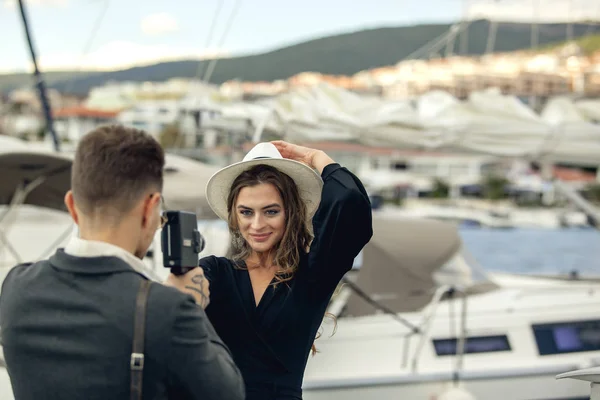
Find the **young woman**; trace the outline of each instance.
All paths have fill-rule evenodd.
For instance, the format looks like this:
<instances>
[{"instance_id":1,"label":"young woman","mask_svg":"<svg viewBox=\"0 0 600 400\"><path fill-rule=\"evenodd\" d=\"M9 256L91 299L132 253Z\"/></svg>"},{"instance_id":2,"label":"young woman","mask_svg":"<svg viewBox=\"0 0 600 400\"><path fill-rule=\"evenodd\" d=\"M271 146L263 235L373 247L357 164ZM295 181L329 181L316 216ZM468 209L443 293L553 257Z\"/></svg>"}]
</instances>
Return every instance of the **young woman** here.
<instances>
[{"instance_id":1,"label":"young woman","mask_svg":"<svg viewBox=\"0 0 600 400\"><path fill-rule=\"evenodd\" d=\"M216 214L228 222L231 238L231 255L225 258L211 256L200 259L200 263L210 284L210 303L205 310L218 334L229 348L244 378L248 400L301 399L303 376L309 354L331 297L344 274L352 268L353 260L372 236L372 222L370 202L364 187L356 176L335 162L324 152L280 141L256 145L242 161L218 171L207 183L207 200Z\"/></svg>"}]
</instances>

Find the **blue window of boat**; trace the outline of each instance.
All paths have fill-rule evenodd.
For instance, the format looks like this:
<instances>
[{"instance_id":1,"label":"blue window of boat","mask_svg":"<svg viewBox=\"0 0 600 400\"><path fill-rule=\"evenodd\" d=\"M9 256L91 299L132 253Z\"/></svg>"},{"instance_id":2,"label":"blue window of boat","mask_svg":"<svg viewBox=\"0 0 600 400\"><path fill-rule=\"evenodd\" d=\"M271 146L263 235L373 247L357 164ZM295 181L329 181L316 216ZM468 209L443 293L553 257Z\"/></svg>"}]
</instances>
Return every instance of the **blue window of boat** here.
<instances>
[{"instance_id":1,"label":"blue window of boat","mask_svg":"<svg viewBox=\"0 0 600 400\"><path fill-rule=\"evenodd\" d=\"M474 336L466 338L464 349L464 354L487 353L503 351L510 351L511 347L507 335L490 335L488 336ZM437 356L457 355L458 338L446 338L444 339L434 339L432 340Z\"/></svg>"},{"instance_id":2,"label":"blue window of boat","mask_svg":"<svg viewBox=\"0 0 600 400\"><path fill-rule=\"evenodd\" d=\"M581 320L579 321L563 322L539 324L532 325L533 331L538 349L539 355L547 355L594 351L600 351L600 320Z\"/></svg>"}]
</instances>

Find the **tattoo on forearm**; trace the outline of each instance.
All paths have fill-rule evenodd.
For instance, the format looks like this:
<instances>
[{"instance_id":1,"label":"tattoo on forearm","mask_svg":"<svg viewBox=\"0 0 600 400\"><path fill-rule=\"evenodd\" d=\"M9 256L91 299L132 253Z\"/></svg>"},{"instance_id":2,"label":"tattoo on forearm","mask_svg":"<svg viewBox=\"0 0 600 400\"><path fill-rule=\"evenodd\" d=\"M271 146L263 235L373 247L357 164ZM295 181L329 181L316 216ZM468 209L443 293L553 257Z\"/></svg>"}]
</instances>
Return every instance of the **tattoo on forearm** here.
<instances>
[{"instance_id":1,"label":"tattoo on forearm","mask_svg":"<svg viewBox=\"0 0 600 400\"><path fill-rule=\"evenodd\" d=\"M201 295L201 305L204 309L209 304L210 300L204 291L203 285L205 278L203 274L194 275L191 280L196 286L186 286L184 287Z\"/></svg>"}]
</instances>

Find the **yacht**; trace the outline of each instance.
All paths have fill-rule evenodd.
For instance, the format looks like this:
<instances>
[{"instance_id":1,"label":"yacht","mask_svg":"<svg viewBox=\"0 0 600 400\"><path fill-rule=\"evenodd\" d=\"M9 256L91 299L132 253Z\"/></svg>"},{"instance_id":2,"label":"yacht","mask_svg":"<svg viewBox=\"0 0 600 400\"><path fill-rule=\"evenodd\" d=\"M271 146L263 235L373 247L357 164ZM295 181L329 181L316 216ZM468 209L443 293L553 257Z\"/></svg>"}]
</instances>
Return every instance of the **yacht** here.
<instances>
[{"instance_id":1,"label":"yacht","mask_svg":"<svg viewBox=\"0 0 600 400\"><path fill-rule=\"evenodd\" d=\"M502 273L488 273L476 262L462 243L455 224L442 221L377 214L374 218L374 236L363 252L361 265L349 274L328 308L337 319L335 327L325 318L322 332L316 343L319 352L309 359L303 386L305 400L340 399L443 399L444 394L459 387L475 399L496 400L569 400L589 398L589 384L576 379L555 380L555 375L600 364L600 278L526 276Z\"/></svg>"}]
</instances>

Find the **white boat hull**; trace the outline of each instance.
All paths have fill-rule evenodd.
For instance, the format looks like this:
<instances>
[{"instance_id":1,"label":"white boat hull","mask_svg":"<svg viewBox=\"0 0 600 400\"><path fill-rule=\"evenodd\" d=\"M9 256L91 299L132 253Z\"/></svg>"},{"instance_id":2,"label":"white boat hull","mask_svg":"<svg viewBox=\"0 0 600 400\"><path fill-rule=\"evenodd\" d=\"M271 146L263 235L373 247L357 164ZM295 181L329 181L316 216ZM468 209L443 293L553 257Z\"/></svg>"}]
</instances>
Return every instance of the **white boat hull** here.
<instances>
[{"instance_id":1,"label":"white boat hull","mask_svg":"<svg viewBox=\"0 0 600 400\"><path fill-rule=\"evenodd\" d=\"M478 400L578 400L589 399L590 387L589 383L571 380L556 380L554 372L548 374L475 379L463 381L460 386L465 389ZM355 400L375 399L380 400L439 400L442 393L453 386L452 381L440 381L415 380L395 383L324 389L304 389L303 400L330 400L334 399Z\"/></svg>"},{"instance_id":2,"label":"white boat hull","mask_svg":"<svg viewBox=\"0 0 600 400\"><path fill-rule=\"evenodd\" d=\"M309 359L304 379L304 400L354 399L401 400L442 400L440 395L451 387L454 374L458 374L462 386L478 400L558 400L589 399L590 383L572 380L556 380L556 375L600 363L600 304L598 300L600 285L595 282L562 281L498 274L495 278L504 287L495 291L470 297L466 323L467 337L474 339L460 363L455 353L446 353L449 340L460 333L460 299L440 305L423 334L406 339L407 329L386 314L340 318L334 335L324 326L325 333L315 342L320 353ZM557 347L549 349L547 324L567 327L552 328ZM422 316L418 313L404 313L403 318L417 325ZM585 348L578 344L575 340L586 340ZM480 342L475 338L490 338ZM423 340L423 347L419 347L419 340ZM579 336L570 335L577 331Z\"/></svg>"}]
</instances>

